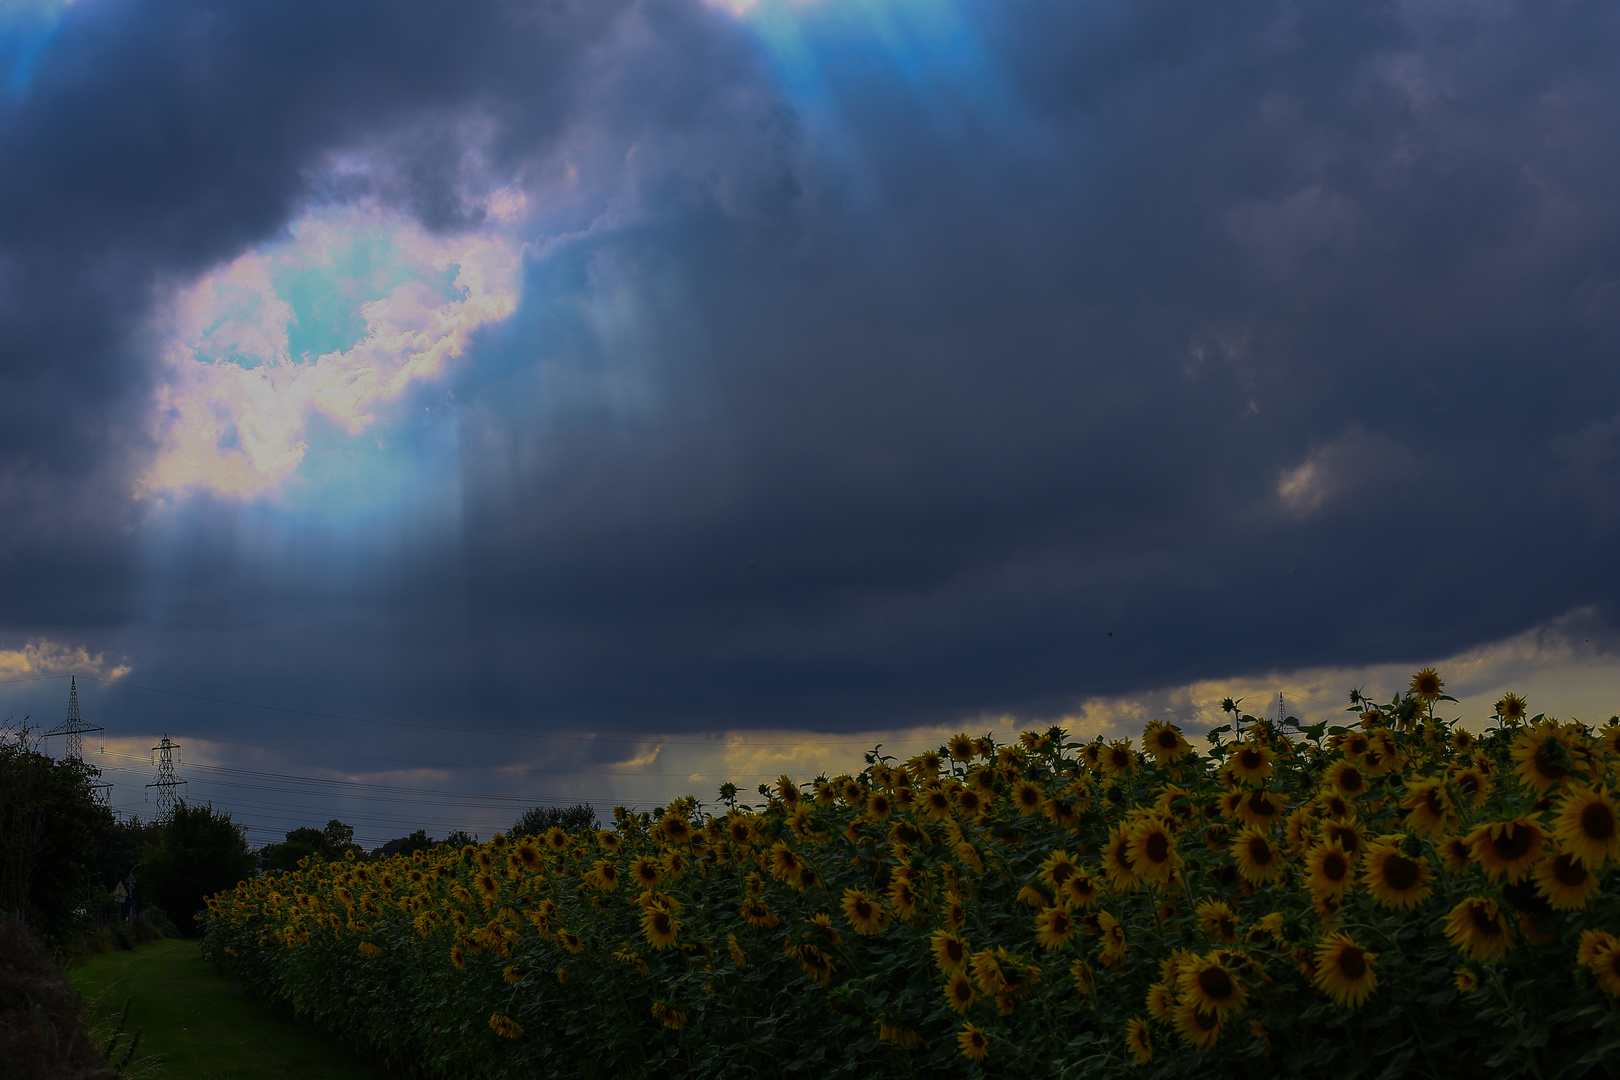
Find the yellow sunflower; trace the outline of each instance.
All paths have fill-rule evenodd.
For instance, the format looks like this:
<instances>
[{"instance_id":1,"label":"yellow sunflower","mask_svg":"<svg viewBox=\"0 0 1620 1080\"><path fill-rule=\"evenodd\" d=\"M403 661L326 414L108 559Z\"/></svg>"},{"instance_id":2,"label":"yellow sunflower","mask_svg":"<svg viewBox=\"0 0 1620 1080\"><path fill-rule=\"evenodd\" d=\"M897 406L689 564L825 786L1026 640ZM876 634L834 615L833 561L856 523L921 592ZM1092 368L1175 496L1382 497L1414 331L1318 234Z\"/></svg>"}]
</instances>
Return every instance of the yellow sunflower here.
<instances>
[{"instance_id":1,"label":"yellow sunflower","mask_svg":"<svg viewBox=\"0 0 1620 1080\"><path fill-rule=\"evenodd\" d=\"M1564 851L1594 870L1599 869L1608 859L1620 859L1620 811L1607 791L1584 786L1572 786L1561 802L1553 826L1553 837Z\"/></svg>"},{"instance_id":2,"label":"yellow sunflower","mask_svg":"<svg viewBox=\"0 0 1620 1080\"><path fill-rule=\"evenodd\" d=\"M1219 955L1213 953L1183 967L1178 977L1176 986L1178 1000L1193 1004L1199 1012L1212 1015L1223 1020L1230 1014L1240 1013L1246 1002L1246 989L1232 968L1221 962Z\"/></svg>"},{"instance_id":3,"label":"yellow sunflower","mask_svg":"<svg viewBox=\"0 0 1620 1080\"><path fill-rule=\"evenodd\" d=\"M488 1022L489 1027L498 1035L504 1038L513 1039L520 1038L525 1031L518 1022L503 1014L496 1013L491 1015Z\"/></svg>"},{"instance_id":4,"label":"yellow sunflower","mask_svg":"<svg viewBox=\"0 0 1620 1080\"><path fill-rule=\"evenodd\" d=\"M1452 768L1448 773L1448 782L1460 797L1474 806L1478 806L1489 796L1491 784L1488 773L1476 765L1470 764Z\"/></svg>"},{"instance_id":5,"label":"yellow sunflower","mask_svg":"<svg viewBox=\"0 0 1620 1080\"><path fill-rule=\"evenodd\" d=\"M1045 795L1037 784L1027 780L1021 780L1012 787L1011 798L1021 817L1039 812L1045 800Z\"/></svg>"},{"instance_id":6,"label":"yellow sunflower","mask_svg":"<svg viewBox=\"0 0 1620 1080\"><path fill-rule=\"evenodd\" d=\"M1537 796L1544 796L1553 786L1570 780L1571 754L1573 748L1567 735L1554 724L1544 722L1522 731L1515 737L1510 754L1514 764L1514 771L1522 783L1534 791Z\"/></svg>"},{"instance_id":7,"label":"yellow sunflower","mask_svg":"<svg viewBox=\"0 0 1620 1080\"><path fill-rule=\"evenodd\" d=\"M596 833L597 841L600 847L609 852L617 852L621 845L621 839L618 834L610 830L604 829Z\"/></svg>"},{"instance_id":8,"label":"yellow sunflower","mask_svg":"<svg viewBox=\"0 0 1620 1080\"><path fill-rule=\"evenodd\" d=\"M1426 702L1431 703L1441 697L1445 684L1433 667L1426 667L1414 675L1409 685L1409 692L1414 696Z\"/></svg>"},{"instance_id":9,"label":"yellow sunflower","mask_svg":"<svg viewBox=\"0 0 1620 1080\"><path fill-rule=\"evenodd\" d=\"M1275 793L1261 789L1256 789L1251 791L1234 793L1240 797L1235 801L1231 811L1244 824L1269 831L1284 814L1286 807L1281 798Z\"/></svg>"},{"instance_id":10,"label":"yellow sunflower","mask_svg":"<svg viewBox=\"0 0 1620 1080\"><path fill-rule=\"evenodd\" d=\"M1068 943L1073 937L1078 927L1073 917L1065 907L1048 907L1035 917L1034 926L1037 942L1040 946L1049 950L1059 949Z\"/></svg>"},{"instance_id":11,"label":"yellow sunflower","mask_svg":"<svg viewBox=\"0 0 1620 1080\"><path fill-rule=\"evenodd\" d=\"M1465 966L1460 966L1454 970L1454 986L1460 994L1465 996L1474 993L1479 989L1480 983L1478 973L1472 969Z\"/></svg>"},{"instance_id":12,"label":"yellow sunflower","mask_svg":"<svg viewBox=\"0 0 1620 1080\"><path fill-rule=\"evenodd\" d=\"M1054 892L1061 892L1065 883L1079 871L1079 867L1073 862L1068 852L1060 849L1053 851L1040 865L1039 876Z\"/></svg>"},{"instance_id":13,"label":"yellow sunflower","mask_svg":"<svg viewBox=\"0 0 1620 1080\"><path fill-rule=\"evenodd\" d=\"M1069 970L1074 982L1078 996L1083 999L1090 997L1096 991L1096 976L1091 967L1081 958L1077 958L1071 966Z\"/></svg>"},{"instance_id":14,"label":"yellow sunflower","mask_svg":"<svg viewBox=\"0 0 1620 1080\"><path fill-rule=\"evenodd\" d=\"M1375 963L1378 954L1367 952L1347 934L1340 932L1329 935L1317 949L1314 956L1315 970L1313 983L1340 1005L1355 1008L1360 1006L1377 987Z\"/></svg>"},{"instance_id":15,"label":"yellow sunflower","mask_svg":"<svg viewBox=\"0 0 1620 1080\"><path fill-rule=\"evenodd\" d=\"M1407 826L1420 835L1427 836L1437 835L1456 825L1459 820L1443 780L1437 777L1406 782L1407 794L1400 805L1407 811L1404 820Z\"/></svg>"},{"instance_id":16,"label":"yellow sunflower","mask_svg":"<svg viewBox=\"0 0 1620 1080\"><path fill-rule=\"evenodd\" d=\"M903 919L910 919L916 914L917 896L910 882L903 878L895 878L890 884L887 893L890 904L898 915Z\"/></svg>"},{"instance_id":17,"label":"yellow sunflower","mask_svg":"<svg viewBox=\"0 0 1620 1080\"><path fill-rule=\"evenodd\" d=\"M650 888L656 885L662 878L662 869L655 860L642 856L632 862L629 873L632 880L644 888Z\"/></svg>"},{"instance_id":18,"label":"yellow sunflower","mask_svg":"<svg viewBox=\"0 0 1620 1080\"><path fill-rule=\"evenodd\" d=\"M1226 763L1226 767L1235 778L1244 783L1260 783L1273 776L1275 752L1271 748L1250 742L1244 742L1239 744Z\"/></svg>"},{"instance_id":19,"label":"yellow sunflower","mask_svg":"<svg viewBox=\"0 0 1620 1080\"><path fill-rule=\"evenodd\" d=\"M945 931L935 931L930 938L930 946L937 966L942 973L948 974L965 971L969 960L970 950L967 942L955 934Z\"/></svg>"},{"instance_id":20,"label":"yellow sunflower","mask_svg":"<svg viewBox=\"0 0 1620 1080\"><path fill-rule=\"evenodd\" d=\"M1408 857L1402 850L1398 839L1374 844L1370 847L1361 870L1361 878L1373 897L1383 906L1397 910L1409 909L1423 903L1432 893L1431 883L1434 876L1427 859L1421 856Z\"/></svg>"},{"instance_id":21,"label":"yellow sunflower","mask_svg":"<svg viewBox=\"0 0 1620 1080\"><path fill-rule=\"evenodd\" d=\"M888 795L882 792L872 792L866 803L866 815L874 821L887 821L893 811L893 805Z\"/></svg>"},{"instance_id":22,"label":"yellow sunflower","mask_svg":"<svg viewBox=\"0 0 1620 1080\"><path fill-rule=\"evenodd\" d=\"M1502 720L1510 724L1516 724L1524 720L1528 713L1528 707L1525 699L1514 693L1508 693L1494 705L1496 715Z\"/></svg>"},{"instance_id":23,"label":"yellow sunflower","mask_svg":"<svg viewBox=\"0 0 1620 1080\"><path fill-rule=\"evenodd\" d=\"M1183 861L1177 850L1175 840L1162 820L1147 818L1128 830L1128 848L1133 870L1140 879L1151 883L1162 884L1168 881L1172 873L1182 867Z\"/></svg>"},{"instance_id":24,"label":"yellow sunflower","mask_svg":"<svg viewBox=\"0 0 1620 1080\"><path fill-rule=\"evenodd\" d=\"M1191 746L1178 729L1159 720L1153 720L1146 725L1143 735L1144 748L1152 755L1158 765L1167 765L1182 758L1192 750Z\"/></svg>"},{"instance_id":25,"label":"yellow sunflower","mask_svg":"<svg viewBox=\"0 0 1620 1080\"><path fill-rule=\"evenodd\" d=\"M987 1058L989 1051L989 1036L970 1022L966 1022L957 1035L956 1041L962 1055L973 1061L982 1061Z\"/></svg>"},{"instance_id":26,"label":"yellow sunflower","mask_svg":"<svg viewBox=\"0 0 1620 1080\"><path fill-rule=\"evenodd\" d=\"M1437 848L1448 871L1454 873L1466 873L1472 861L1472 849L1465 837L1457 836L1447 836L1437 844Z\"/></svg>"},{"instance_id":27,"label":"yellow sunflower","mask_svg":"<svg viewBox=\"0 0 1620 1080\"><path fill-rule=\"evenodd\" d=\"M1175 1009L1178 1003L1174 991L1166 983L1156 982L1149 987L1145 1001L1146 1008L1152 1018L1162 1023L1168 1024L1172 1022Z\"/></svg>"},{"instance_id":28,"label":"yellow sunflower","mask_svg":"<svg viewBox=\"0 0 1620 1080\"><path fill-rule=\"evenodd\" d=\"M1284 871L1283 855L1274 842L1263 832L1254 828L1245 828L1239 832L1230 845L1230 851L1240 875L1252 885L1259 886L1275 879Z\"/></svg>"},{"instance_id":29,"label":"yellow sunflower","mask_svg":"<svg viewBox=\"0 0 1620 1080\"><path fill-rule=\"evenodd\" d=\"M823 985L830 985L837 969L825 951L815 945L803 944L793 948L792 955L799 961L801 968L810 979Z\"/></svg>"},{"instance_id":30,"label":"yellow sunflower","mask_svg":"<svg viewBox=\"0 0 1620 1080\"><path fill-rule=\"evenodd\" d=\"M1111 888L1114 892L1122 894L1135 891L1142 883L1136 871L1130 855L1130 834L1117 828L1111 830L1102 854L1102 866Z\"/></svg>"},{"instance_id":31,"label":"yellow sunflower","mask_svg":"<svg viewBox=\"0 0 1620 1080\"><path fill-rule=\"evenodd\" d=\"M1121 739L1110 743L1100 752L1100 763L1102 770L1106 775L1118 778L1128 777L1137 768L1137 757L1130 747L1130 739Z\"/></svg>"},{"instance_id":32,"label":"yellow sunflower","mask_svg":"<svg viewBox=\"0 0 1620 1080\"><path fill-rule=\"evenodd\" d=\"M1212 940L1233 944L1237 939L1238 921L1230 906L1222 900L1203 900L1194 911L1201 931Z\"/></svg>"},{"instance_id":33,"label":"yellow sunflower","mask_svg":"<svg viewBox=\"0 0 1620 1080\"><path fill-rule=\"evenodd\" d=\"M1546 844L1546 835L1538 824L1527 816L1504 821L1490 822L1478 826L1467 835L1471 856L1481 864L1488 878L1494 882L1505 876L1509 883L1520 881L1539 858Z\"/></svg>"},{"instance_id":34,"label":"yellow sunflower","mask_svg":"<svg viewBox=\"0 0 1620 1080\"><path fill-rule=\"evenodd\" d=\"M674 1030L681 1030L686 1025L688 1018L686 1012L667 1002L661 1001L655 1001L650 1007L651 1015L665 1027Z\"/></svg>"},{"instance_id":35,"label":"yellow sunflower","mask_svg":"<svg viewBox=\"0 0 1620 1080\"><path fill-rule=\"evenodd\" d=\"M1208 1048L1218 1041L1223 1023L1220 1015L1201 1012L1192 1001L1184 1001L1177 1007L1174 1017L1174 1025L1182 1040L1191 1046L1198 1048Z\"/></svg>"},{"instance_id":36,"label":"yellow sunflower","mask_svg":"<svg viewBox=\"0 0 1620 1080\"><path fill-rule=\"evenodd\" d=\"M1007 985L1006 977L996 952L987 949L973 954L970 959L970 966L974 980L980 990L987 994L995 994L1005 989Z\"/></svg>"},{"instance_id":37,"label":"yellow sunflower","mask_svg":"<svg viewBox=\"0 0 1620 1080\"><path fill-rule=\"evenodd\" d=\"M1324 775L1324 781L1335 792L1347 799L1354 799L1367 792L1369 785L1368 777L1356 763L1348 760L1340 760L1331 765Z\"/></svg>"},{"instance_id":38,"label":"yellow sunflower","mask_svg":"<svg viewBox=\"0 0 1620 1080\"><path fill-rule=\"evenodd\" d=\"M1064 901L1087 910L1093 906L1102 893L1102 886L1089 871L1083 870L1066 880L1062 896Z\"/></svg>"},{"instance_id":39,"label":"yellow sunflower","mask_svg":"<svg viewBox=\"0 0 1620 1080\"><path fill-rule=\"evenodd\" d=\"M949 1006L958 1013L964 1013L973 1004L977 997L971 980L964 971L957 971L948 978L943 988L943 994Z\"/></svg>"},{"instance_id":40,"label":"yellow sunflower","mask_svg":"<svg viewBox=\"0 0 1620 1080\"><path fill-rule=\"evenodd\" d=\"M1314 898L1320 900L1324 898L1338 899L1352 886L1354 862L1338 843L1324 843L1314 848L1307 854L1305 863L1307 888Z\"/></svg>"},{"instance_id":41,"label":"yellow sunflower","mask_svg":"<svg viewBox=\"0 0 1620 1080\"><path fill-rule=\"evenodd\" d=\"M1462 900L1448 914L1444 923L1444 935L1466 958L1486 960L1502 955L1512 946L1507 919L1494 899L1475 896Z\"/></svg>"},{"instance_id":42,"label":"yellow sunflower","mask_svg":"<svg viewBox=\"0 0 1620 1080\"><path fill-rule=\"evenodd\" d=\"M975 741L964 733L959 733L951 738L947 745L948 752L952 758L959 762L967 762L973 760L977 755Z\"/></svg>"},{"instance_id":43,"label":"yellow sunflower","mask_svg":"<svg viewBox=\"0 0 1620 1080\"><path fill-rule=\"evenodd\" d=\"M1589 929L1582 932L1578 941L1576 960L1578 964L1589 966L1599 950L1620 943L1620 939L1606 931L1594 929Z\"/></svg>"},{"instance_id":44,"label":"yellow sunflower","mask_svg":"<svg viewBox=\"0 0 1620 1080\"><path fill-rule=\"evenodd\" d=\"M886 927L886 921L883 910L879 904L860 890L848 887L844 893L841 904L846 919L857 934L870 935L882 933Z\"/></svg>"},{"instance_id":45,"label":"yellow sunflower","mask_svg":"<svg viewBox=\"0 0 1620 1080\"><path fill-rule=\"evenodd\" d=\"M1575 910L1584 909L1598 889L1598 878L1589 867L1569 853L1558 853L1543 859L1534 869L1531 876L1538 891L1555 910Z\"/></svg>"},{"instance_id":46,"label":"yellow sunflower","mask_svg":"<svg viewBox=\"0 0 1620 1080\"><path fill-rule=\"evenodd\" d=\"M1592 971L1601 990L1612 996L1620 996L1620 945L1612 942L1596 948L1587 963L1588 968Z\"/></svg>"},{"instance_id":47,"label":"yellow sunflower","mask_svg":"<svg viewBox=\"0 0 1620 1080\"><path fill-rule=\"evenodd\" d=\"M754 896L746 896L740 906L739 912L743 919L753 927L763 929L775 927L779 922L778 918L766 902L758 897Z\"/></svg>"},{"instance_id":48,"label":"yellow sunflower","mask_svg":"<svg viewBox=\"0 0 1620 1080\"><path fill-rule=\"evenodd\" d=\"M1125 1040L1128 1051L1138 1064L1145 1065L1152 1061L1154 1053L1151 1035L1147 1024L1142 1018L1132 1017L1126 1024Z\"/></svg>"},{"instance_id":49,"label":"yellow sunflower","mask_svg":"<svg viewBox=\"0 0 1620 1080\"><path fill-rule=\"evenodd\" d=\"M1100 934L1101 959L1104 964L1113 967L1123 967L1127 953L1127 940L1124 928L1110 913L1102 912L1097 915L1097 923Z\"/></svg>"}]
</instances>

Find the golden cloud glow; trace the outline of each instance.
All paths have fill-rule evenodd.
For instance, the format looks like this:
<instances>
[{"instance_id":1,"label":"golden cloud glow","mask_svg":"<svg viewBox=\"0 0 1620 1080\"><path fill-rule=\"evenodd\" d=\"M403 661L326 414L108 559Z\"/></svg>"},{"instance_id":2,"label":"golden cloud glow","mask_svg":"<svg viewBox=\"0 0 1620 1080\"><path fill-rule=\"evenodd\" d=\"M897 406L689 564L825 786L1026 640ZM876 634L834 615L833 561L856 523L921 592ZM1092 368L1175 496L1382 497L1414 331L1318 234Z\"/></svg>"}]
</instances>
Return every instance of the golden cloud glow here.
<instances>
[{"instance_id":1,"label":"golden cloud glow","mask_svg":"<svg viewBox=\"0 0 1620 1080\"><path fill-rule=\"evenodd\" d=\"M70 646L44 638L28 639L22 649L0 650L0 678L18 678L72 674L88 674L103 678L117 679L128 675L134 668L126 661L109 666L103 653L89 654L84 646Z\"/></svg>"}]
</instances>

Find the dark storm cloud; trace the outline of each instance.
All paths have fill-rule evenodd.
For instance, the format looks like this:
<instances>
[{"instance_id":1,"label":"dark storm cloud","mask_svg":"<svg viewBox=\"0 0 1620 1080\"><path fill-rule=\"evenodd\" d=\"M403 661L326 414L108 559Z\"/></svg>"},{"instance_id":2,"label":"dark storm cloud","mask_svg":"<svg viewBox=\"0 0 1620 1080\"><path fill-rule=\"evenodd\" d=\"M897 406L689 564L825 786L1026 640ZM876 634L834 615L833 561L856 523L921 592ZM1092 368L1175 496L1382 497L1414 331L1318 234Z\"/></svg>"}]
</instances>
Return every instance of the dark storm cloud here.
<instances>
[{"instance_id":1,"label":"dark storm cloud","mask_svg":"<svg viewBox=\"0 0 1620 1080\"><path fill-rule=\"evenodd\" d=\"M363 144L392 161L380 189L436 228L467 220L456 181L472 112L493 168L522 168L542 209L518 313L484 339L451 381L463 418L463 523L455 542L424 541L339 588L316 587L291 554L251 572L233 564L228 510L198 514L186 574L167 581L157 622L121 615L148 672L336 706L562 725L868 724L1000 710L1057 711L1077 697L1251 669L1443 654L1589 606L1613 616L1620 258L1617 21L1612 4L1485 7L1251 3L963 4L955 39L913 26L866 34L834 0L800 9L822 96L756 54L726 17L695 3L565 7L390 7L372 19L297 6L104 7L55 39L32 89L7 118L0 193L39 212L6 220L8 267L37 257L54 286L6 309L39 342L55 325L89 337L72 351L6 355L9 461L56 470L83 489L136 434L100 426L133 413L147 370L125 341L154 274L182 275L274 233L303 197L321 155ZM70 450L43 418L88 382L92 433ZM79 319L98 287L111 314Z\"/></svg>"}]
</instances>

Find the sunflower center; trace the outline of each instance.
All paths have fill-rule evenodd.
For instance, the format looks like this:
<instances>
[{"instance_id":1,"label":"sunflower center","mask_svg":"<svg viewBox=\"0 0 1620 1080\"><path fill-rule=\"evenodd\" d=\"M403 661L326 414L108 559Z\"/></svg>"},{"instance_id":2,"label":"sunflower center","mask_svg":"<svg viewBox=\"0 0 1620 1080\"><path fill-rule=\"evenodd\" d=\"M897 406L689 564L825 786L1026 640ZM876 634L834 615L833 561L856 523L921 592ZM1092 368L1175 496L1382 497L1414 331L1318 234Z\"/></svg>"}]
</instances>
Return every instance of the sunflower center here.
<instances>
[{"instance_id":1,"label":"sunflower center","mask_svg":"<svg viewBox=\"0 0 1620 1080\"><path fill-rule=\"evenodd\" d=\"M1352 767L1343 770L1339 778L1340 786L1345 790L1353 793L1361 790L1364 785L1364 779L1359 771Z\"/></svg>"},{"instance_id":2,"label":"sunflower center","mask_svg":"<svg viewBox=\"0 0 1620 1080\"><path fill-rule=\"evenodd\" d=\"M1527 828L1510 826L1492 841L1497 855L1502 861L1511 862L1524 857L1530 851L1533 839L1531 830Z\"/></svg>"},{"instance_id":3,"label":"sunflower center","mask_svg":"<svg viewBox=\"0 0 1620 1080\"><path fill-rule=\"evenodd\" d=\"M1235 995L1235 986L1230 976L1222 967L1208 967L1199 972L1197 981L1205 996L1213 1002L1224 1002Z\"/></svg>"},{"instance_id":4,"label":"sunflower center","mask_svg":"<svg viewBox=\"0 0 1620 1080\"><path fill-rule=\"evenodd\" d=\"M854 908L857 918L863 921L870 919L872 914L872 905L867 901L862 899L855 902Z\"/></svg>"},{"instance_id":5,"label":"sunflower center","mask_svg":"<svg viewBox=\"0 0 1620 1080\"><path fill-rule=\"evenodd\" d=\"M1603 803L1595 802L1587 805L1582 811L1580 817L1580 826L1583 836L1594 841L1610 841L1616 834L1616 824L1614 812Z\"/></svg>"},{"instance_id":6,"label":"sunflower center","mask_svg":"<svg viewBox=\"0 0 1620 1080\"><path fill-rule=\"evenodd\" d=\"M1278 808L1263 791L1256 791L1249 796L1247 802L1250 813L1262 817L1271 817L1277 813Z\"/></svg>"},{"instance_id":7,"label":"sunflower center","mask_svg":"<svg viewBox=\"0 0 1620 1080\"><path fill-rule=\"evenodd\" d=\"M1362 951L1359 947L1352 945L1345 945L1338 957L1338 967L1345 977L1353 981L1361 978L1367 972L1367 965Z\"/></svg>"},{"instance_id":8,"label":"sunflower center","mask_svg":"<svg viewBox=\"0 0 1620 1080\"><path fill-rule=\"evenodd\" d=\"M1150 834L1144 847L1145 853L1150 860L1155 863L1163 863L1169 856L1169 838L1161 832L1155 832Z\"/></svg>"},{"instance_id":9,"label":"sunflower center","mask_svg":"<svg viewBox=\"0 0 1620 1080\"><path fill-rule=\"evenodd\" d=\"M1323 876L1334 882L1343 881L1348 874L1349 866L1347 858L1336 852L1324 856L1321 865Z\"/></svg>"},{"instance_id":10,"label":"sunflower center","mask_svg":"<svg viewBox=\"0 0 1620 1080\"><path fill-rule=\"evenodd\" d=\"M1269 844L1265 839L1256 837L1248 844L1248 854L1251 861L1260 866L1270 865L1273 860L1274 856Z\"/></svg>"},{"instance_id":11,"label":"sunflower center","mask_svg":"<svg viewBox=\"0 0 1620 1080\"><path fill-rule=\"evenodd\" d=\"M1177 737L1174 732L1167 730L1161 730L1156 738L1157 744L1161 749L1172 750L1176 748L1177 744Z\"/></svg>"},{"instance_id":12,"label":"sunflower center","mask_svg":"<svg viewBox=\"0 0 1620 1080\"><path fill-rule=\"evenodd\" d=\"M1475 904L1470 907L1469 913L1472 924L1477 934L1488 937L1497 937L1503 934L1502 927L1485 905Z\"/></svg>"},{"instance_id":13,"label":"sunflower center","mask_svg":"<svg viewBox=\"0 0 1620 1080\"><path fill-rule=\"evenodd\" d=\"M1386 884L1392 891L1401 892L1409 890L1415 886L1420 876L1420 869L1417 863L1400 855L1390 855L1383 864L1383 877Z\"/></svg>"},{"instance_id":14,"label":"sunflower center","mask_svg":"<svg viewBox=\"0 0 1620 1080\"><path fill-rule=\"evenodd\" d=\"M1557 857L1553 864L1552 873L1556 880L1562 885L1573 888L1580 887L1587 882L1589 875L1585 867L1577 862L1568 854L1564 854Z\"/></svg>"},{"instance_id":15,"label":"sunflower center","mask_svg":"<svg viewBox=\"0 0 1620 1080\"><path fill-rule=\"evenodd\" d=\"M1248 770L1257 770L1263 766L1263 757L1256 749L1246 748L1239 752L1239 760L1242 767Z\"/></svg>"},{"instance_id":16,"label":"sunflower center","mask_svg":"<svg viewBox=\"0 0 1620 1080\"><path fill-rule=\"evenodd\" d=\"M1562 779L1568 775L1568 771L1557 759L1559 749L1555 741L1550 740L1539 747L1534 756L1535 767L1542 776L1552 779Z\"/></svg>"}]
</instances>

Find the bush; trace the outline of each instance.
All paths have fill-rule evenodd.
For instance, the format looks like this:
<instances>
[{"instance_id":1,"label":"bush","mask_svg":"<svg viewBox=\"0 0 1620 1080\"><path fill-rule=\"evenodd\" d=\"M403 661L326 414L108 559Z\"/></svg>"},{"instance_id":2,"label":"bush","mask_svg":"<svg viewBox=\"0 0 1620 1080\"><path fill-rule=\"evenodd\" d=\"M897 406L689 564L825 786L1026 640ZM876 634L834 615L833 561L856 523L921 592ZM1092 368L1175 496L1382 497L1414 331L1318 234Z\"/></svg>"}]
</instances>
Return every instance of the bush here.
<instances>
[{"instance_id":1,"label":"bush","mask_svg":"<svg viewBox=\"0 0 1620 1080\"><path fill-rule=\"evenodd\" d=\"M193 916L204 909L206 897L254 873L256 861L249 849L242 828L232 820L228 811L217 811L210 805L194 805L182 801L160 825L155 836L142 854L140 881L146 897L162 910L180 920L183 933L194 932Z\"/></svg>"},{"instance_id":2,"label":"bush","mask_svg":"<svg viewBox=\"0 0 1620 1080\"><path fill-rule=\"evenodd\" d=\"M0 917L0 1056L7 1080L102 1080L113 1075L84 1030L79 1001L42 942L17 922Z\"/></svg>"}]
</instances>

